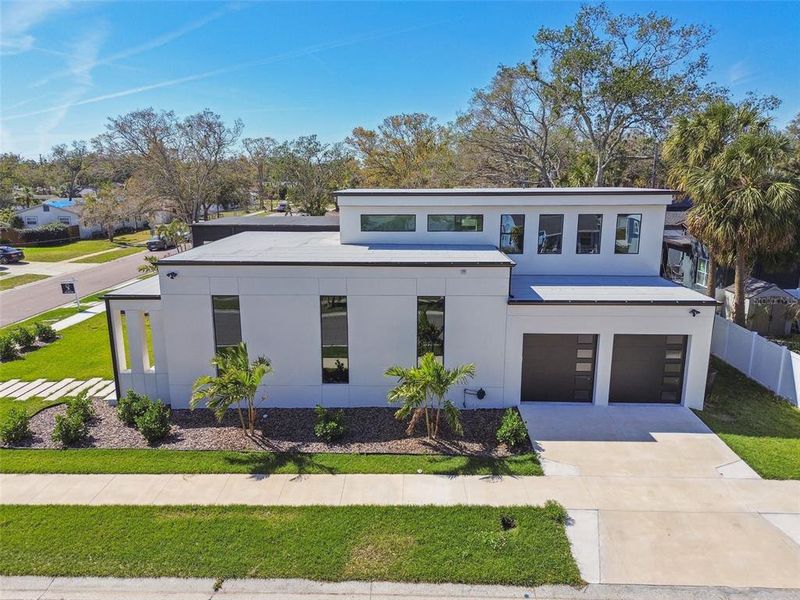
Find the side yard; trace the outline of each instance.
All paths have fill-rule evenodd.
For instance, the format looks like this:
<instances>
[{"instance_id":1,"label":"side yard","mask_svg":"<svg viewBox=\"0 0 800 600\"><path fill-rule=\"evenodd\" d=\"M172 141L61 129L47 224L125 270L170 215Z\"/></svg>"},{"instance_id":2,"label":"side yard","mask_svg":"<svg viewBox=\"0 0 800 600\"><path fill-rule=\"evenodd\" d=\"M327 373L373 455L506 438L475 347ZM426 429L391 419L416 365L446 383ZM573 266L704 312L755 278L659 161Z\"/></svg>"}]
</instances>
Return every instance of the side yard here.
<instances>
[{"instance_id":1,"label":"side yard","mask_svg":"<svg viewBox=\"0 0 800 600\"><path fill-rule=\"evenodd\" d=\"M718 372L713 390L706 400L705 410L696 412L698 416L745 461L763 477L771 479L800 479L800 411L722 361L712 358L712 365Z\"/></svg>"}]
</instances>

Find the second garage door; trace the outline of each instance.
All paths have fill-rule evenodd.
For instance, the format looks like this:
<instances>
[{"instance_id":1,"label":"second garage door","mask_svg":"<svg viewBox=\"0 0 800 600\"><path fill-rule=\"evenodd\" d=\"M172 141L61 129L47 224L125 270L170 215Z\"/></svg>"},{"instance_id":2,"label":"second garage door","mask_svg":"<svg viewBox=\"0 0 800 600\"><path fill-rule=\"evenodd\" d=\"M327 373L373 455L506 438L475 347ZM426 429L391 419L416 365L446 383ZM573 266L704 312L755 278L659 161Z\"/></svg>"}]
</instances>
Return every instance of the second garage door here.
<instances>
[{"instance_id":1,"label":"second garage door","mask_svg":"<svg viewBox=\"0 0 800 600\"><path fill-rule=\"evenodd\" d=\"M614 335L609 402L630 403L680 403L686 350L686 336L658 335Z\"/></svg>"}]
</instances>

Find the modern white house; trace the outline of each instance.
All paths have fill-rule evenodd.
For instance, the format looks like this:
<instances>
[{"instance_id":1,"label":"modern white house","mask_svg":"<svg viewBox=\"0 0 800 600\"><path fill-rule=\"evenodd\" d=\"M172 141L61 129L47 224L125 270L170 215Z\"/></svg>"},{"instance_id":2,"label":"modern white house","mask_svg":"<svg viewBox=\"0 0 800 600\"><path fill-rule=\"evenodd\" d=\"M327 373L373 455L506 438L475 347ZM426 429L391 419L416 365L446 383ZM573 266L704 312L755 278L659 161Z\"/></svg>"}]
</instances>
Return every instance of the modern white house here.
<instances>
[{"instance_id":1,"label":"modern white house","mask_svg":"<svg viewBox=\"0 0 800 600\"><path fill-rule=\"evenodd\" d=\"M716 302L706 296L659 277L665 209L673 197L669 190L620 188L553 188L545 189L354 189L337 192L341 231L245 231L160 260L159 275L106 294L118 394L132 388L180 408L188 406L192 384L199 375L214 373L209 363L217 349L245 341L252 357L269 357L275 370L263 383L268 406L385 406L387 392L394 382L383 375L389 365L413 365L421 354L430 350L448 366L474 362L478 373L467 389L458 389L452 398L467 407L504 407L530 402L679 404L702 409ZM147 327L151 328L152 348L147 348ZM481 400L473 393L480 388L486 392Z\"/></svg>"}]
</instances>

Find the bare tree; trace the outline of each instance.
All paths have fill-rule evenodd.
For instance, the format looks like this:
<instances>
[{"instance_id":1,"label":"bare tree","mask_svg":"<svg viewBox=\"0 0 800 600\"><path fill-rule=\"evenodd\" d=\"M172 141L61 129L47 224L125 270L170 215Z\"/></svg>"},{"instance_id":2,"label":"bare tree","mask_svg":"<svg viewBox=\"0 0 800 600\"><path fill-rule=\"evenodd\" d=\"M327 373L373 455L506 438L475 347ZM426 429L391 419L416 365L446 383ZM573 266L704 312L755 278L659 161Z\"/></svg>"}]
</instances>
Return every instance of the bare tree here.
<instances>
[{"instance_id":1,"label":"bare tree","mask_svg":"<svg viewBox=\"0 0 800 600\"><path fill-rule=\"evenodd\" d=\"M278 145L277 141L270 137L263 137L259 138L245 138L243 142L250 165L255 171L259 202L259 208L265 209L265 200L268 196L270 200L270 210L272 210L272 194L267 183L271 173L274 169L274 164L276 160L276 152Z\"/></svg>"},{"instance_id":2,"label":"bare tree","mask_svg":"<svg viewBox=\"0 0 800 600\"><path fill-rule=\"evenodd\" d=\"M76 196L79 190L79 179L89 166L91 161L91 152L85 141L73 141L70 146L63 144L57 145L52 148L52 161L57 164L66 179L66 192L70 200Z\"/></svg>"}]
</instances>

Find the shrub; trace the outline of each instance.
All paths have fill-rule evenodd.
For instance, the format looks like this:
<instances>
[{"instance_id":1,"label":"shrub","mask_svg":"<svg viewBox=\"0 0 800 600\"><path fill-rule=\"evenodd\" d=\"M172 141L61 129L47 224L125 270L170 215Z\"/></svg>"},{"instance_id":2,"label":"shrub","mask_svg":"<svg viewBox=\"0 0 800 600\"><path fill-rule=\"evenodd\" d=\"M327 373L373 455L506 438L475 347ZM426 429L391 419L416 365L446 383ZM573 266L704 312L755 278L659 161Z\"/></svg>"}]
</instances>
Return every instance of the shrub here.
<instances>
[{"instance_id":1,"label":"shrub","mask_svg":"<svg viewBox=\"0 0 800 600\"><path fill-rule=\"evenodd\" d=\"M29 350L35 345L36 337L32 330L24 326L20 326L11 332L11 337L22 350Z\"/></svg>"},{"instance_id":2,"label":"shrub","mask_svg":"<svg viewBox=\"0 0 800 600\"><path fill-rule=\"evenodd\" d=\"M0 360L7 361L18 359L20 354L16 343L12 336L2 336L0 339Z\"/></svg>"},{"instance_id":3,"label":"shrub","mask_svg":"<svg viewBox=\"0 0 800 600\"><path fill-rule=\"evenodd\" d=\"M524 445L528 439L527 427L516 409L508 408L503 415L501 424L498 429L496 435L498 442L505 444L509 447L512 448Z\"/></svg>"},{"instance_id":4,"label":"shrub","mask_svg":"<svg viewBox=\"0 0 800 600\"><path fill-rule=\"evenodd\" d=\"M6 420L0 426L0 440L5 444L15 444L30 436L29 422L30 418L26 410L22 407L14 407L8 413Z\"/></svg>"},{"instance_id":5,"label":"shrub","mask_svg":"<svg viewBox=\"0 0 800 600\"><path fill-rule=\"evenodd\" d=\"M150 445L152 445L164 439L170 433L170 409L159 401L151 402L148 400L146 408L142 414L138 415L135 419L135 423L137 428Z\"/></svg>"},{"instance_id":6,"label":"shrub","mask_svg":"<svg viewBox=\"0 0 800 600\"><path fill-rule=\"evenodd\" d=\"M87 390L83 390L79 395L69 402L67 409L67 414L76 416L80 420L87 423L95 417L95 412L91 400L88 396Z\"/></svg>"},{"instance_id":7,"label":"shrub","mask_svg":"<svg viewBox=\"0 0 800 600\"><path fill-rule=\"evenodd\" d=\"M80 413L70 413L68 407L67 413L56 415L55 420L55 426L51 437L53 441L60 443L64 447L78 444L88 436L88 426L86 421L82 419Z\"/></svg>"},{"instance_id":8,"label":"shrub","mask_svg":"<svg viewBox=\"0 0 800 600\"><path fill-rule=\"evenodd\" d=\"M515 528L517 526L517 522L515 518L511 515L503 514L500 519L501 528L505 531Z\"/></svg>"},{"instance_id":9,"label":"shrub","mask_svg":"<svg viewBox=\"0 0 800 600\"><path fill-rule=\"evenodd\" d=\"M71 231L69 226L57 222L32 228L15 229L16 234L21 241L19 245L26 245L38 242L68 242L71 238ZM74 227L74 232L77 233L78 228Z\"/></svg>"},{"instance_id":10,"label":"shrub","mask_svg":"<svg viewBox=\"0 0 800 600\"><path fill-rule=\"evenodd\" d=\"M116 409L117 415L121 422L130 427L136 426L136 418L143 414L148 408L150 404L150 400L147 395L138 394L130 388L125 395L117 401L117 405Z\"/></svg>"},{"instance_id":11,"label":"shrub","mask_svg":"<svg viewBox=\"0 0 800 600\"><path fill-rule=\"evenodd\" d=\"M343 411L332 412L327 410L319 404L315 407L316 417L316 423L314 429L315 435L320 439L328 443L338 440L343 436L346 430L343 420Z\"/></svg>"},{"instance_id":12,"label":"shrub","mask_svg":"<svg viewBox=\"0 0 800 600\"><path fill-rule=\"evenodd\" d=\"M552 500L547 500L544 506L545 513L549 518L558 523L563 525L567 525L569 521L569 516L567 511L559 502Z\"/></svg>"},{"instance_id":13,"label":"shrub","mask_svg":"<svg viewBox=\"0 0 800 600\"><path fill-rule=\"evenodd\" d=\"M43 343L51 343L57 340L57 331L51 326L41 322L36 322L34 325L34 332L37 339Z\"/></svg>"}]
</instances>

